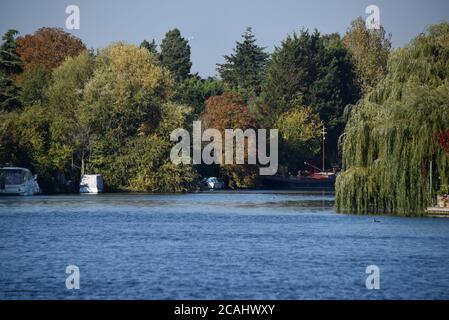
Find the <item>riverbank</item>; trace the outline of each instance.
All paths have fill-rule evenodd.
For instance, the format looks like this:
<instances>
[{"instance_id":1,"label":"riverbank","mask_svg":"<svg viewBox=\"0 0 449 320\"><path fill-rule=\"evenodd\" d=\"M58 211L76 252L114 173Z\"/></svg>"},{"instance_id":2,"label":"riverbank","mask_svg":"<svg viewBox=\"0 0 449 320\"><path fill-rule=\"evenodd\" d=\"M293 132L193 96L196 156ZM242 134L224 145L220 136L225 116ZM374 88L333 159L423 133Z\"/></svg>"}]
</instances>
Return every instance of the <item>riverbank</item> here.
<instances>
[{"instance_id":1,"label":"riverbank","mask_svg":"<svg viewBox=\"0 0 449 320\"><path fill-rule=\"evenodd\" d=\"M435 207L428 207L426 211L427 215L428 215L432 217L445 218L449 218L449 208Z\"/></svg>"}]
</instances>

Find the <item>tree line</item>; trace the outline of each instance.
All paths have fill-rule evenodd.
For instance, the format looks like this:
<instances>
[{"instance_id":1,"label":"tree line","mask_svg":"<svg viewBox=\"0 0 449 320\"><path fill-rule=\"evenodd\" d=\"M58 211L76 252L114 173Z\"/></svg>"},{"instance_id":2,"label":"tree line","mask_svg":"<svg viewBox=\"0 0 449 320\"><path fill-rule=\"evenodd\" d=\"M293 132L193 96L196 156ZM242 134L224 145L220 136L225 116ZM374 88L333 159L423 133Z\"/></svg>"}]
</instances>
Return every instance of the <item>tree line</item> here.
<instances>
[{"instance_id":1,"label":"tree line","mask_svg":"<svg viewBox=\"0 0 449 320\"><path fill-rule=\"evenodd\" d=\"M361 137L345 133L345 127L352 125L361 103L376 93L379 85L395 75L391 75L391 36L382 28L368 31L363 20L359 18L352 22L344 36L301 29L283 39L271 54L259 44L251 28L247 28L231 53L225 54L223 63L217 65L218 76L205 79L191 72L190 45L178 29L168 31L161 43L145 40L139 46L118 42L97 50L88 50L81 40L59 29L44 27L29 35L19 36L17 31L11 29L4 35L0 51L0 164L11 163L28 167L40 175L41 183L48 192L75 190L81 172L104 174L107 190L162 191L190 191L198 177L206 175L221 175L232 188L254 187L257 183L257 167L248 165L194 166L176 166L170 163L169 154L172 145L168 138L171 131L177 127L189 128L193 120L201 119L206 126L223 130L227 128L278 128L280 135L280 160L293 174L304 167L304 161L320 162L320 132L324 125L328 132L326 139L326 167L343 163L348 170L351 146Z\"/></svg>"}]
</instances>

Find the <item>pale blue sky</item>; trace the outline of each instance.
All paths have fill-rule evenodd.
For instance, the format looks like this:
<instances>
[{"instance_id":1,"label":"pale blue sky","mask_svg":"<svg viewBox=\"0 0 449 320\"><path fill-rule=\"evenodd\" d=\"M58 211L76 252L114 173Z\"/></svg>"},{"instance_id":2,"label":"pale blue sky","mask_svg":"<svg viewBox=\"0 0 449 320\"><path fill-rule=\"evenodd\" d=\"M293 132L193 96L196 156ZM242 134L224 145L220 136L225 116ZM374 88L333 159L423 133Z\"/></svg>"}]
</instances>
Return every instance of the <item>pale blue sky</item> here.
<instances>
[{"instance_id":1,"label":"pale blue sky","mask_svg":"<svg viewBox=\"0 0 449 320\"><path fill-rule=\"evenodd\" d=\"M186 38L191 38L190 43L192 50L192 71L204 76L216 75L216 63L223 63L222 55L231 53L235 43L247 26L252 26L260 45L267 47L270 52L290 33L303 27L311 29L316 28L323 33L339 32L343 34L353 19L359 16L365 17L365 9L370 3L380 7L381 22L393 36L393 45L397 47L406 44L416 35L424 31L427 25L449 20L449 0L339 0L183 0L28 0L0 0L0 34L11 28L19 30L22 35L33 32L43 26L65 28L65 7L73 3L80 7L81 15L81 30L69 31L81 38L88 47L99 48L118 40L139 44L144 39L155 39L159 44L165 33L171 28L178 27Z\"/></svg>"}]
</instances>

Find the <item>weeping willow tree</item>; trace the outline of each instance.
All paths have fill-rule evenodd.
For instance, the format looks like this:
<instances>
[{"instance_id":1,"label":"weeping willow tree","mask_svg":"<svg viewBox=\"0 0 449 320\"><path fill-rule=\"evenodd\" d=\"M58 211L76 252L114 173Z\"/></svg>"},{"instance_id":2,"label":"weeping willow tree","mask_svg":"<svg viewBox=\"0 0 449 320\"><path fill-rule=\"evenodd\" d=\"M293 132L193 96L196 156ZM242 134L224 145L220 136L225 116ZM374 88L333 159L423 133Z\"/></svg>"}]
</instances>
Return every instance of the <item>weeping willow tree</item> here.
<instances>
[{"instance_id":1,"label":"weeping willow tree","mask_svg":"<svg viewBox=\"0 0 449 320\"><path fill-rule=\"evenodd\" d=\"M395 51L391 54L388 65L388 75L375 88L348 112L348 121L345 131L340 140L344 170L336 181L336 206L339 211L348 211L361 214L372 213L385 213L403 215L422 215L425 207L432 203L432 197L440 185L448 182L449 174L449 155L440 145L438 137L449 128L449 23L443 23L429 27L427 33L419 35L406 47Z\"/></svg>"}]
</instances>

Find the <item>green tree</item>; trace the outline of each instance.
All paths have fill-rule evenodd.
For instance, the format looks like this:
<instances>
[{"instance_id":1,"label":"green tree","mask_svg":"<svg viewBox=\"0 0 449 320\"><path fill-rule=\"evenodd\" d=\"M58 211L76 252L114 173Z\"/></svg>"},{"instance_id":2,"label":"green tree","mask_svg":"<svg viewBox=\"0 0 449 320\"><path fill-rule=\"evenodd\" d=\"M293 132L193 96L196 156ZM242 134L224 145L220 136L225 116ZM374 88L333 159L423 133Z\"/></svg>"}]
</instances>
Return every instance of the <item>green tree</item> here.
<instances>
[{"instance_id":1,"label":"green tree","mask_svg":"<svg viewBox=\"0 0 449 320\"><path fill-rule=\"evenodd\" d=\"M53 184L52 178L53 172L51 163L51 159L48 155L50 137L49 126L51 120L51 116L41 105L25 106L23 110L5 113L0 113L0 163L8 163L29 168L40 176L39 181L41 186L46 191L51 191Z\"/></svg>"},{"instance_id":2,"label":"green tree","mask_svg":"<svg viewBox=\"0 0 449 320\"><path fill-rule=\"evenodd\" d=\"M194 187L193 182L197 180L197 174L191 165L175 165L169 161L169 155L172 144L167 138L175 128L185 127L185 122L192 110L188 107L171 102L166 102L161 107L162 114L159 126L154 133L147 135L141 132L137 138L130 140L130 145L125 149L123 158L125 163L124 170L128 171L131 166L134 173L129 182L129 189L135 191L164 192L180 192L191 191ZM130 166L126 166L129 160L131 160Z\"/></svg>"},{"instance_id":3,"label":"green tree","mask_svg":"<svg viewBox=\"0 0 449 320\"><path fill-rule=\"evenodd\" d=\"M279 116L284 113L299 105L310 107L314 112L318 114L328 130L326 150L328 163L337 161L338 157L337 150L337 141L344 127L344 110L347 105L355 103L358 99L359 95L355 80L355 76L349 54L343 45L340 38L337 34L321 35L317 30L311 34L307 31L302 30L299 35L288 36L282 43L280 47L276 48L269 65L261 97L258 102L255 109L259 122L266 127L274 126Z\"/></svg>"},{"instance_id":4,"label":"green tree","mask_svg":"<svg viewBox=\"0 0 449 320\"><path fill-rule=\"evenodd\" d=\"M170 73L159 65L157 58L149 53L147 49L121 43L117 43L102 50L95 57L86 51L74 58L69 58L53 72L53 78L47 92L52 120L49 128L51 140L48 156L54 168L68 175L70 180L78 180L81 172L104 174L106 190L161 191L186 191L192 188L196 174L191 166L176 167L170 163L170 149L173 144L168 137L173 129L185 126L185 120L190 113L191 108L173 103L174 81Z\"/></svg>"},{"instance_id":5,"label":"green tree","mask_svg":"<svg viewBox=\"0 0 449 320\"><path fill-rule=\"evenodd\" d=\"M447 184L449 180L449 157L440 144L438 137L449 128L449 23L443 23L429 28L427 33L417 36L407 47L396 50L391 54L388 64L389 72L383 80L352 109L342 140L344 172L338 176L336 186L336 205L338 210L364 214L373 212L406 215L423 215L426 206L430 205L432 200L429 189L433 190L434 196L439 184ZM430 161L433 165L433 184L430 186Z\"/></svg>"},{"instance_id":6,"label":"green tree","mask_svg":"<svg viewBox=\"0 0 449 320\"><path fill-rule=\"evenodd\" d=\"M264 50L266 49L256 44L256 39L250 27L248 27L242 36L243 40L242 42L237 42L233 54L223 56L226 62L223 64L217 64L217 69L223 81L231 87L231 89L241 92L246 97L254 97L260 94L261 88L261 84L265 75L266 67L269 56Z\"/></svg>"},{"instance_id":7,"label":"green tree","mask_svg":"<svg viewBox=\"0 0 449 320\"><path fill-rule=\"evenodd\" d=\"M250 112L242 96L234 92L227 92L219 96L214 96L209 98L205 104L205 111L201 117L202 122L205 128L213 128L221 131L223 136L225 129L240 129L244 130L257 128L257 123L254 117ZM257 165L243 164L231 164L233 165L222 164L219 168L220 175L227 183L230 188L249 188L254 187L258 176L258 169ZM247 162L247 154L245 158ZM245 147L246 151L249 148Z\"/></svg>"},{"instance_id":8,"label":"green tree","mask_svg":"<svg viewBox=\"0 0 449 320\"><path fill-rule=\"evenodd\" d=\"M19 32L16 30L10 29L2 37L3 42L0 46L0 111L11 111L21 107L20 96L20 89L13 80L22 70L23 61L20 58L16 50L17 48L15 37Z\"/></svg>"},{"instance_id":9,"label":"green tree","mask_svg":"<svg viewBox=\"0 0 449 320\"><path fill-rule=\"evenodd\" d=\"M280 114L299 104L312 107L327 124L342 115L346 105L357 101L357 92L354 86L355 76L348 52L343 46L337 34L323 36L317 31L311 34L307 31L302 30L299 35L288 36L282 43L280 47L276 48L269 66L262 96L263 101L259 110L269 123L274 123Z\"/></svg>"},{"instance_id":10,"label":"green tree","mask_svg":"<svg viewBox=\"0 0 449 320\"><path fill-rule=\"evenodd\" d=\"M85 98L85 86L93 76L95 68L95 59L93 55L86 50L74 58L68 57L65 62L53 71L53 78L46 92L48 99L48 112L53 115L50 130L52 135L51 146L48 156L52 158L53 166L58 170L65 173L73 181L77 181L80 173L84 167L85 161L88 154L90 137L90 126L84 119L83 103Z\"/></svg>"},{"instance_id":11,"label":"green tree","mask_svg":"<svg viewBox=\"0 0 449 320\"><path fill-rule=\"evenodd\" d=\"M16 30L10 29L4 34L2 38L3 42L0 48L0 70L6 77L10 77L14 75L19 74L22 70L23 62L17 52L17 46L16 42L15 37L19 32Z\"/></svg>"},{"instance_id":12,"label":"green tree","mask_svg":"<svg viewBox=\"0 0 449 320\"><path fill-rule=\"evenodd\" d=\"M51 71L41 66L36 66L36 67L23 73L20 78L21 94L21 100L24 105L41 104L44 102L45 96L45 92L50 82L51 78Z\"/></svg>"},{"instance_id":13,"label":"green tree","mask_svg":"<svg viewBox=\"0 0 449 320\"><path fill-rule=\"evenodd\" d=\"M180 31L176 28L171 30L166 33L165 37L162 41L161 48L161 59L162 65L168 69L172 74L176 80L182 80L188 77L192 64L190 58L190 46L187 40L182 37Z\"/></svg>"},{"instance_id":14,"label":"green tree","mask_svg":"<svg viewBox=\"0 0 449 320\"><path fill-rule=\"evenodd\" d=\"M159 60L159 53L157 50L157 45L154 39L153 39L151 43L144 39L140 45L141 48L146 48L149 52L150 53L156 55L158 58Z\"/></svg>"},{"instance_id":15,"label":"green tree","mask_svg":"<svg viewBox=\"0 0 449 320\"><path fill-rule=\"evenodd\" d=\"M197 120L204 111L204 103L209 97L214 96L221 95L224 91L224 87L222 82L212 78L205 79L201 79L198 75L193 75L180 82L176 87L175 100L182 104L187 105L192 107L192 117Z\"/></svg>"},{"instance_id":16,"label":"green tree","mask_svg":"<svg viewBox=\"0 0 449 320\"><path fill-rule=\"evenodd\" d=\"M299 106L294 108L291 110L280 115L275 126L279 129L280 136L282 139L281 144L281 152L282 160L294 171L298 170L300 166L305 161L313 157L320 148L320 133L323 125L318 115L309 107L303 107Z\"/></svg>"},{"instance_id":17,"label":"green tree","mask_svg":"<svg viewBox=\"0 0 449 320\"><path fill-rule=\"evenodd\" d=\"M88 157L89 169L104 175L107 188L116 190L153 191L185 191L186 186L192 187L191 179L195 176L192 167L185 167L185 176L182 178L182 171L171 166L169 154L172 144L168 138L171 131L184 125L185 119L190 112L190 108L173 103L174 83L170 73L160 66L155 56L150 54L147 49L119 43L102 50L97 58L96 73L86 85L84 91L85 97L82 106L83 121L90 129L89 153ZM180 181L179 188L175 188L176 183L169 180Z\"/></svg>"},{"instance_id":18,"label":"green tree","mask_svg":"<svg viewBox=\"0 0 449 320\"><path fill-rule=\"evenodd\" d=\"M0 73L0 111L12 111L17 109L21 107L20 94L20 88L16 86L14 82L9 78L5 76L1 71Z\"/></svg>"},{"instance_id":19,"label":"green tree","mask_svg":"<svg viewBox=\"0 0 449 320\"><path fill-rule=\"evenodd\" d=\"M17 125L18 112L8 112L0 111L0 167L8 163L19 163L16 161L16 157L21 151L20 145L17 143L18 139L17 129Z\"/></svg>"},{"instance_id":20,"label":"green tree","mask_svg":"<svg viewBox=\"0 0 449 320\"><path fill-rule=\"evenodd\" d=\"M391 48L391 35L386 35L385 29L381 25L380 29L376 29L370 30L366 28L366 25L362 18L358 18L351 23L351 25L343 39L343 43L351 54L351 57L355 66L357 77L357 82L363 94L367 93L373 89L387 74L387 64Z\"/></svg>"}]
</instances>

